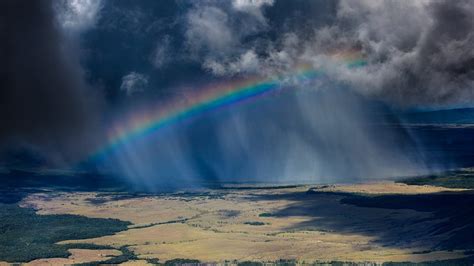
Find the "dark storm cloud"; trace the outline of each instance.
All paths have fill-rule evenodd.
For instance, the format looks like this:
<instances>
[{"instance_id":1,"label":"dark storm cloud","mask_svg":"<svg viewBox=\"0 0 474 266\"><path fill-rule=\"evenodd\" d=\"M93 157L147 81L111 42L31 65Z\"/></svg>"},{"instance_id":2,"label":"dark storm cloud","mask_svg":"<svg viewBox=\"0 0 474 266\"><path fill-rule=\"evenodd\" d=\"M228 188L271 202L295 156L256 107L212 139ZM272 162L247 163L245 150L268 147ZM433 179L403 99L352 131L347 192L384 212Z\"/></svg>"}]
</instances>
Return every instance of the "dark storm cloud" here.
<instances>
[{"instance_id":1,"label":"dark storm cloud","mask_svg":"<svg viewBox=\"0 0 474 266\"><path fill-rule=\"evenodd\" d=\"M426 89L426 95L419 95L422 97L426 97L431 93L438 97L436 100L443 101L457 100L469 102L473 100L474 92L474 3L471 1L446 1L433 4L431 12L434 19L433 25L426 34L426 37L421 40L418 56L418 61L413 70L414 74L420 76L420 84L414 84L422 89ZM436 87L438 90L436 94Z\"/></svg>"},{"instance_id":2,"label":"dark storm cloud","mask_svg":"<svg viewBox=\"0 0 474 266\"><path fill-rule=\"evenodd\" d=\"M81 152L87 149L91 143L88 137L96 118L97 99L82 80L82 71L78 62L77 51L73 49L73 45L65 40L57 22L51 1L6 0L0 2L0 27L1 41L0 48L1 54L0 73L0 141L2 145L12 145L16 147L20 144L30 145L39 149L53 154L62 159L72 159Z\"/></svg>"},{"instance_id":3,"label":"dark storm cloud","mask_svg":"<svg viewBox=\"0 0 474 266\"><path fill-rule=\"evenodd\" d=\"M366 70L358 73L345 73L342 77L369 93L392 102L404 105L417 105L470 104L474 99L474 1L424 1L414 2L386 1L376 4L362 1L358 2L342 2L339 16L341 24L334 28L332 32L339 32L343 30L342 24L353 23L357 26L351 28L345 36L351 42L358 42L363 48L371 64Z\"/></svg>"}]
</instances>

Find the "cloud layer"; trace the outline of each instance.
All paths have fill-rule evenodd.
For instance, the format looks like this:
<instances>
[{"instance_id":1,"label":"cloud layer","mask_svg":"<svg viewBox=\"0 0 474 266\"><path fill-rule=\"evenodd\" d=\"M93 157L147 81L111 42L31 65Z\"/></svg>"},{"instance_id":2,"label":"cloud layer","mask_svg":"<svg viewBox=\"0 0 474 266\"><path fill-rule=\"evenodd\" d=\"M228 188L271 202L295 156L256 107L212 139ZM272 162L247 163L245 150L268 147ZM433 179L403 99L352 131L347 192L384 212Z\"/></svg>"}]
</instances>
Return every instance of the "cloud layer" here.
<instances>
[{"instance_id":1,"label":"cloud layer","mask_svg":"<svg viewBox=\"0 0 474 266\"><path fill-rule=\"evenodd\" d=\"M474 98L474 41L474 3L470 1L396 1L388 0L376 2L370 1L348 1L340 0L333 12L334 19L309 29L304 26L317 25L316 21L325 19L308 17L299 23L291 23L293 18L289 17L284 23L285 27L280 31L274 32L277 23L271 15L271 9L278 4L271 1L234 1L230 7L212 1L208 1L195 6L187 15L188 24L186 37L192 50L201 52L199 59L202 63L203 68L221 76L251 73L267 74L279 71L291 70L295 64L302 62L310 62L317 68L325 68L331 80L344 83L367 95L375 97L400 106L436 106L461 104L469 104ZM356 71L341 67L334 68L327 60L326 53L337 50L359 49L369 62L368 67ZM243 12L254 19L246 20L245 24L232 17L237 16L243 21ZM319 1L321 7L325 1Z\"/></svg>"},{"instance_id":2,"label":"cloud layer","mask_svg":"<svg viewBox=\"0 0 474 266\"><path fill-rule=\"evenodd\" d=\"M390 100L400 104L440 105L445 104L469 104L474 98L474 52L474 3L470 1L417 1L387 1L377 4L370 2L359 2L347 1L342 3L338 15L340 22L333 30L341 32L345 24L356 25L349 29L348 40L354 43L359 43L366 54L371 64L366 70L359 73L346 73L340 77L350 83L382 98Z\"/></svg>"}]
</instances>

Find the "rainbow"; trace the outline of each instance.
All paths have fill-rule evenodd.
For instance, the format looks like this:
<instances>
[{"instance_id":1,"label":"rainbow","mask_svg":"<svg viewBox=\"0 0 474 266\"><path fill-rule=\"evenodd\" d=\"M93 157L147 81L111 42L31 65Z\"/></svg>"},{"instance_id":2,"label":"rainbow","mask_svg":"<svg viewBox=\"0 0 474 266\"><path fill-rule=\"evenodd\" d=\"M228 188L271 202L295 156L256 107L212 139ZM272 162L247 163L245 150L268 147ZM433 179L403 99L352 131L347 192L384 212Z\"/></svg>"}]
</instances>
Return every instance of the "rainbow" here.
<instances>
[{"instance_id":1,"label":"rainbow","mask_svg":"<svg viewBox=\"0 0 474 266\"><path fill-rule=\"evenodd\" d=\"M182 97L170 100L166 104L158 106L154 109L149 110L132 114L129 119L113 126L109 132L108 137L108 141L92 154L92 158L99 158L122 144L126 143L133 139L150 134L177 122L187 120L200 114L214 110L226 106L237 104L248 100L257 98L283 87L285 80L293 80L298 82L311 81L323 74L323 70L315 70L308 64L300 64L291 74L282 76L276 76L268 78L254 77L220 83L194 90L189 93L184 101ZM343 64L349 68L355 68L367 65L367 63L359 50L346 50L328 54L329 58Z\"/></svg>"}]
</instances>

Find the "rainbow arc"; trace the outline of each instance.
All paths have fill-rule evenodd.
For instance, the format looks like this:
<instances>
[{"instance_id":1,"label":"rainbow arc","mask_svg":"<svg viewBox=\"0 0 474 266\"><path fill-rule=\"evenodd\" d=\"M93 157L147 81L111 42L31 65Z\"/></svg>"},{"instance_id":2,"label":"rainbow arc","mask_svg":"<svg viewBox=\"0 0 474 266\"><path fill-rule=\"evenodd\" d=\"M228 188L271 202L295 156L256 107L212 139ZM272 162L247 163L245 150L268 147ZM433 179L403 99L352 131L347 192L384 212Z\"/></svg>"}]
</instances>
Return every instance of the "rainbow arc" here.
<instances>
[{"instance_id":1,"label":"rainbow arc","mask_svg":"<svg viewBox=\"0 0 474 266\"><path fill-rule=\"evenodd\" d=\"M132 114L131 118L114 125L111 129L109 133L108 141L97 150L92 156L92 158L101 157L122 144L145 135L150 134L170 125L222 107L236 104L265 95L280 88L284 87L286 80L307 81L311 81L316 79L325 72L321 69L313 69L310 65L306 64L297 67L291 74L267 78L258 77L254 77L231 81L201 88L193 90L188 94L185 101L181 98L177 98L146 112ZM343 64L349 68L356 68L364 66L368 64L359 51L350 50L341 52L332 53L329 57Z\"/></svg>"}]
</instances>

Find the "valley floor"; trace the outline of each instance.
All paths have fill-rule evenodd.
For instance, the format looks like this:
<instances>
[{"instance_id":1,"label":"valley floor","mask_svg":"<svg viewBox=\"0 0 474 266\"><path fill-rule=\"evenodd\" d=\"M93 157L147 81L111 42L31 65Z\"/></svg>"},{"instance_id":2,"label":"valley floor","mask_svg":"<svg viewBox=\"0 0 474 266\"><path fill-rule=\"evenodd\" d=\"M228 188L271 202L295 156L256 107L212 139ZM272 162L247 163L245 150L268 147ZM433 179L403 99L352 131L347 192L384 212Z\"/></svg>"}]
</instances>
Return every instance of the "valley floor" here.
<instances>
[{"instance_id":1,"label":"valley floor","mask_svg":"<svg viewBox=\"0 0 474 266\"><path fill-rule=\"evenodd\" d=\"M438 187L426 185L410 185L388 182L365 184L310 187L241 189L204 190L152 195L141 194L86 192L64 192L52 191L31 193L20 202L20 207L36 209L39 215L72 214L95 218L113 218L130 222L128 229L114 234L95 238L61 241L59 245L83 243L96 248L70 249L70 258L49 258L33 260L29 265L72 264L107 260L126 251L134 255L125 263L140 265L159 261L163 262L178 258L218 263L251 261L268 262L288 260L304 263L331 261L366 262L416 262L465 258L473 243L461 243L469 240L457 238L454 232L467 226L454 224L452 229L446 221L457 217L437 209L423 209L424 204L411 206L410 201L421 203L425 200L432 202L440 197L446 197L450 200L456 200L451 195L462 195L463 199L472 200L473 195L471 190ZM407 206L394 206L394 201ZM473 214L469 208L463 215Z\"/></svg>"}]
</instances>

